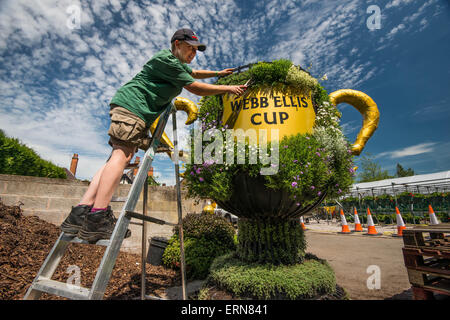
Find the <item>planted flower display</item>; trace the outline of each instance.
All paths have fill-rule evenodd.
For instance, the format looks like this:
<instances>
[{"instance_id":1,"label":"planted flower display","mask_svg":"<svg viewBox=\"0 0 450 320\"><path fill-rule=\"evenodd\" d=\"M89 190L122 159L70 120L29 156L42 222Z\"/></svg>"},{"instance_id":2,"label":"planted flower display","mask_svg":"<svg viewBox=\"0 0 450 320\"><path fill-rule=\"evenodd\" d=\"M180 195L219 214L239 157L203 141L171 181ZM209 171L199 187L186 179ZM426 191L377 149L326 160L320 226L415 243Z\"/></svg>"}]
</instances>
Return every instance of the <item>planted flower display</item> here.
<instances>
[{"instance_id":1,"label":"planted flower display","mask_svg":"<svg viewBox=\"0 0 450 320\"><path fill-rule=\"evenodd\" d=\"M248 263L297 264L303 262L306 246L303 233L298 218L316 207L327 197L332 199L348 191L353 182L354 172L353 156L359 154L377 126L379 116L377 107L373 100L362 92L345 89L328 94L315 78L306 71L287 60L255 63L246 71L219 79L218 84L249 84L247 91L240 97L226 95L203 97L199 104L200 125L192 131L190 159L184 175L189 196L204 199L212 199L226 210L239 217L237 258ZM341 115L335 106L343 102L353 105L363 116L363 126L355 143L351 144L343 134L339 123Z\"/></svg>"}]
</instances>

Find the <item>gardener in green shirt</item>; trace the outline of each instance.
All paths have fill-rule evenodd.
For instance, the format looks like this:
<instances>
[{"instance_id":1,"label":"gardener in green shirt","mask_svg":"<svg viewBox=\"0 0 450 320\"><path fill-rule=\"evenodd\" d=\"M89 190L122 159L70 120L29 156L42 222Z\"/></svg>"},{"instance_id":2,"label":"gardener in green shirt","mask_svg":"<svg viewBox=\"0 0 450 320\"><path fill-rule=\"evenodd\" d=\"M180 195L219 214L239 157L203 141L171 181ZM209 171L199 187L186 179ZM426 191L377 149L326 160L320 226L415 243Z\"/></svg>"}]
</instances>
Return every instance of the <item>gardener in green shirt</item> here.
<instances>
[{"instance_id":1,"label":"gardener in green shirt","mask_svg":"<svg viewBox=\"0 0 450 320\"><path fill-rule=\"evenodd\" d=\"M195 33L189 29L181 29L176 31L171 40L171 50L166 49L155 54L144 66L142 71L117 91L110 103L111 108L110 112L111 124L108 133L110 137L109 143L113 149L111 155L106 164L101 167L94 177L78 206L72 208L71 212L61 226L62 231L71 235L76 235L82 239L92 242L102 239L109 239L114 228L116 220L109 206L113 194L119 183L126 165L130 162L138 148L145 150L149 148L150 140L148 134L149 127L171 102L184 88L194 94L202 96L229 93L239 96L245 91L246 87L242 85L215 85L199 82L195 80L232 74L233 69L225 69L221 71L193 70L188 66L196 56L197 51L204 51L207 47L199 41ZM131 234L128 230L127 237Z\"/></svg>"}]
</instances>

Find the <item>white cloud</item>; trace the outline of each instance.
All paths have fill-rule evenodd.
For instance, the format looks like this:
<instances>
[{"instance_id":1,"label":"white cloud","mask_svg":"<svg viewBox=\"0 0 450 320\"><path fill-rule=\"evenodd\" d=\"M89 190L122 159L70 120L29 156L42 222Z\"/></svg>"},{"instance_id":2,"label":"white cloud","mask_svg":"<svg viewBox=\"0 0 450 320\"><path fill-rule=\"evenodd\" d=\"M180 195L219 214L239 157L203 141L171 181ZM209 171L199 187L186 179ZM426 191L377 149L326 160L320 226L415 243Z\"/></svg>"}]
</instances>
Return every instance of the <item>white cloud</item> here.
<instances>
[{"instance_id":1,"label":"white cloud","mask_svg":"<svg viewBox=\"0 0 450 320\"><path fill-rule=\"evenodd\" d=\"M209 49L199 54L190 67L217 70L257 61L287 58L307 67L312 63L314 71L321 75L327 72L330 86L355 88L377 74L371 61L361 61L350 56L363 54L362 49L353 45L358 36L361 4L358 0L348 0L338 4L324 1L304 1L300 2L275 0L254 2L255 7L244 13L244 7L232 0L170 1L139 1L97 0L91 3L74 0L3 0L0 6L0 98L2 99L0 125L7 133L37 148L45 158L67 167L73 152L80 155L79 171L82 178L90 178L96 171L95 165L103 162L109 153L107 130L109 124L108 103L117 89L139 72L147 60L160 49L169 48L169 41L174 31L181 27L192 27ZM81 9L81 30L72 30L67 27L69 5L78 5ZM187 116L179 112L177 116L179 137L185 137L190 129L183 124ZM197 103L200 98L184 90L181 95ZM170 162L163 160L157 162L161 168L172 168ZM165 132L172 138L171 119ZM187 149L187 143L180 139L180 149ZM400 1L393 1L391 7L399 6ZM422 17L424 9L415 18ZM423 17L421 26L427 25Z\"/></svg>"},{"instance_id":2,"label":"white cloud","mask_svg":"<svg viewBox=\"0 0 450 320\"><path fill-rule=\"evenodd\" d=\"M415 0L394 0L388 3L387 3L385 8L389 8L396 7L403 5L405 5L413 2Z\"/></svg>"},{"instance_id":3,"label":"white cloud","mask_svg":"<svg viewBox=\"0 0 450 320\"><path fill-rule=\"evenodd\" d=\"M380 153L375 157L378 158L385 158L385 157L394 159L396 158L400 158L417 155L425 153L429 153L435 150L435 145L438 143L423 143L421 144L415 145L398 150L394 151L384 152Z\"/></svg>"}]
</instances>

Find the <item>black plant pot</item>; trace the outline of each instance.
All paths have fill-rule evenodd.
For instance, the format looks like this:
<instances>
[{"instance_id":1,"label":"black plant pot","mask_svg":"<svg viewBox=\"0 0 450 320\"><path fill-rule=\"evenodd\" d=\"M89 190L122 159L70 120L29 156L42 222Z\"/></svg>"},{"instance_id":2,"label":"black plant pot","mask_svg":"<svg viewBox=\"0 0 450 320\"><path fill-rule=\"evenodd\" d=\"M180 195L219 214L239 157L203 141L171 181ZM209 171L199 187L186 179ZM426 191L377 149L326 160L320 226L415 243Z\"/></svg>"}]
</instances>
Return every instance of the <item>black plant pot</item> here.
<instances>
[{"instance_id":1,"label":"black plant pot","mask_svg":"<svg viewBox=\"0 0 450 320\"><path fill-rule=\"evenodd\" d=\"M297 201L292 200L287 192L283 190L276 190L265 187L265 180L263 176L259 176L255 178L251 177L243 173L239 173L234 179L234 192L228 201L223 201L215 200L220 207L241 218L254 219L260 220L263 219L295 219L309 212L318 206L326 198L326 191L312 204L307 206L297 206Z\"/></svg>"}]
</instances>

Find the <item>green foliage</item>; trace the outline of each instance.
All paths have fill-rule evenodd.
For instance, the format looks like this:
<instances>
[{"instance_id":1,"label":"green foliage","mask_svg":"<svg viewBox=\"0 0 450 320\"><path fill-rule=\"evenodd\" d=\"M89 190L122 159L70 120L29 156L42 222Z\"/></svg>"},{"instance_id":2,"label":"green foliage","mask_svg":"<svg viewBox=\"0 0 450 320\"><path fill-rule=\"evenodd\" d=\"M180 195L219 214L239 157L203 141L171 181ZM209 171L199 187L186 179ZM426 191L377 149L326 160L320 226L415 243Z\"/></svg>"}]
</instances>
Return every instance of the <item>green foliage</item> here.
<instances>
[{"instance_id":1,"label":"green foliage","mask_svg":"<svg viewBox=\"0 0 450 320\"><path fill-rule=\"evenodd\" d=\"M189 279L205 279L208 275L210 266L215 257L225 254L231 251L231 249L220 244L220 243L204 238L195 238L185 237L184 240L185 253L186 275ZM175 269L180 268L180 242L178 236L174 235L169 241L168 247L166 249L163 254L162 262L164 266Z\"/></svg>"},{"instance_id":2,"label":"green foliage","mask_svg":"<svg viewBox=\"0 0 450 320\"><path fill-rule=\"evenodd\" d=\"M410 168L409 167L406 171L399 163L397 163L396 170L396 176L399 177L413 176L414 174L414 170Z\"/></svg>"},{"instance_id":3,"label":"green foliage","mask_svg":"<svg viewBox=\"0 0 450 320\"><path fill-rule=\"evenodd\" d=\"M17 139L7 137L4 132L0 129L0 174L5 174L44 177L53 178L67 178L65 170L48 161L42 159L30 148L23 144Z\"/></svg>"},{"instance_id":4,"label":"green foliage","mask_svg":"<svg viewBox=\"0 0 450 320\"><path fill-rule=\"evenodd\" d=\"M219 79L217 84L230 85L245 84L248 80L252 79L252 84L249 88L250 93L259 92L264 92L271 95L275 92L279 92L285 95L295 95L306 94L312 91L315 104L319 105L324 101L328 101L328 97L325 90L320 85L317 80L306 71L299 66L293 65L291 61L285 59L281 59L270 62L259 62L252 65L248 71L235 74ZM211 98L206 97L201 100L202 109L204 102Z\"/></svg>"},{"instance_id":5,"label":"green foliage","mask_svg":"<svg viewBox=\"0 0 450 320\"><path fill-rule=\"evenodd\" d=\"M403 192L396 195L398 208L402 214L410 211L413 204L414 214L422 216L428 214L428 206L431 205L436 213L440 211L443 212L448 212L450 209L450 194L438 192L427 194L419 194L408 192ZM353 207L359 208L362 207L364 208L369 207L374 213L387 214L394 214L396 205L394 195L384 194L386 195L378 195L374 197L370 196L363 197L360 199L353 197L348 197L340 200L340 201L344 207L344 212L352 212Z\"/></svg>"},{"instance_id":6,"label":"green foliage","mask_svg":"<svg viewBox=\"0 0 450 320\"><path fill-rule=\"evenodd\" d=\"M235 250L236 246L234 239L235 234L232 225L223 218L215 215L205 214L188 214L183 220L184 242L185 254L186 272L187 278L198 279L204 279L208 274L210 265L215 257L226 253ZM177 230L170 240L163 254L162 261L164 266L171 268L180 268L180 244L178 232Z\"/></svg>"},{"instance_id":7,"label":"green foliage","mask_svg":"<svg viewBox=\"0 0 450 320\"><path fill-rule=\"evenodd\" d=\"M216 215L214 214L202 213L200 214L187 214L183 219L183 232L185 237L194 238L206 238L204 239L217 242L230 249L234 248L234 239L235 231L233 227L225 218ZM174 231L178 236L179 230L176 226Z\"/></svg>"},{"instance_id":8,"label":"green foliage","mask_svg":"<svg viewBox=\"0 0 450 320\"><path fill-rule=\"evenodd\" d=\"M335 276L331 267L324 261L317 258L310 254L307 254L303 263L290 265L281 265L277 266L270 264L247 263L240 260L232 253L214 259L210 269L210 274L208 278L208 284L216 285L221 288L226 290L239 298L262 299L287 299L291 300L300 299L311 299L318 296L335 292L336 284Z\"/></svg>"},{"instance_id":9,"label":"green foliage","mask_svg":"<svg viewBox=\"0 0 450 320\"><path fill-rule=\"evenodd\" d=\"M373 158L368 155L361 157L361 170L359 174L359 182L368 182L381 180L393 178L394 177L390 176L387 170L382 170L379 164L375 162Z\"/></svg>"},{"instance_id":10,"label":"green foliage","mask_svg":"<svg viewBox=\"0 0 450 320\"><path fill-rule=\"evenodd\" d=\"M242 261L252 262L278 264L293 264L301 262L305 255L306 243L303 230L300 224L297 220L261 219L257 220L239 219L238 224L239 229L237 254Z\"/></svg>"},{"instance_id":11,"label":"green foliage","mask_svg":"<svg viewBox=\"0 0 450 320\"><path fill-rule=\"evenodd\" d=\"M157 182L153 176L149 176L148 179L148 185L151 186L158 186L161 184Z\"/></svg>"}]
</instances>

